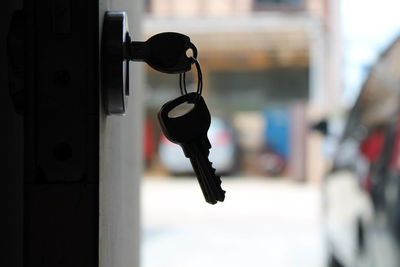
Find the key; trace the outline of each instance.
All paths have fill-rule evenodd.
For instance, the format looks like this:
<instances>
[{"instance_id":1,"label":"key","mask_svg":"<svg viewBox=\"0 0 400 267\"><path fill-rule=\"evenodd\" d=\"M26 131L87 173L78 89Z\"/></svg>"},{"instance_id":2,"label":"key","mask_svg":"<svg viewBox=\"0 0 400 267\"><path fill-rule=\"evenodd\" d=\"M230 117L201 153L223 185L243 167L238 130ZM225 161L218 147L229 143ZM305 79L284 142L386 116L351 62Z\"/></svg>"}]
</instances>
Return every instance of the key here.
<instances>
[{"instance_id":1,"label":"key","mask_svg":"<svg viewBox=\"0 0 400 267\"><path fill-rule=\"evenodd\" d=\"M188 57L186 53L188 49L192 49L194 58L197 58L197 49L191 42L189 37L179 33L168 32L162 33L153 36L145 42L132 42L130 48L130 60L143 61L150 65L153 68L158 71L170 74L174 74L183 73L189 71L193 62L192 58Z\"/></svg>"},{"instance_id":2,"label":"key","mask_svg":"<svg viewBox=\"0 0 400 267\"><path fill-rule=\"evenodd\" d=\"M215 170L208 158L211 146L207 134L211 121L211 116L203 98L200 94L193 92L181 96L163 105L158 114L158 118L164 135L172 142L181 146L186 157L189 158L206 201L211 204L215 204L219 201L224 201L225 196L225 192L221 187L221 178L215 174ZM194 104L193 108L185 114L177 117L171 117L169 114L171 110L186 102Z\"/></svg>"},{"instance_id":3,"label":"key","mask_svg":"<svg viewBox=\"0 0 400 267\"><path fill-rule=\"evenodd\" d=\"M189 158L194 170L204 196L208 203L214 204L218 201L223 201L225 197L225 191L222 190L220 177L216 176L212 163L208 160L209 152L211 145L208 139L207 134L211 121L211 117L203 98L198 93L189 93L168 102L161 108L158 114L159 121L164 134L171 142L179 144L182 148L186 157ZM182 116L176 117L170 117L169 112L181 104L186 102L194 104L194 108Z\"/></svg>"}]
</instances>

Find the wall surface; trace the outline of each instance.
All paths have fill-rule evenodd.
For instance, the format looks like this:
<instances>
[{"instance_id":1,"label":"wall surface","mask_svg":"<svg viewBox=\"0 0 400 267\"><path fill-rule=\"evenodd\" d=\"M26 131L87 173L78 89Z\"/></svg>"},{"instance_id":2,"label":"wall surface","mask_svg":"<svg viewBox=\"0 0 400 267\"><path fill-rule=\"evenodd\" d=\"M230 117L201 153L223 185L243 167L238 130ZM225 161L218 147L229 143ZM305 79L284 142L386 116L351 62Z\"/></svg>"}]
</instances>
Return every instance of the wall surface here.
<instances>
[{"instance_id":1,"label":"wall surface","mask_svg":"<svg viewBox=\"0 0 400 267\"><path fill-rule=\"evenodd\" d=\"M142 112L143 78L142 63L130 63L130 95L128 105L128 111L126 116L105 116L102 112L100 118L100 229L99 252L100 262L99 266L104 267L125 266L138 267L140 262L139 256L140 246L140 225L139 213L141 165L142 137ZM130 1L118 0L100 0L100 33L104 12L107 10L127 12L130 32L133 40L141 40L140 25L143 5L141 0Z\"/></svg>"}]
</instances>

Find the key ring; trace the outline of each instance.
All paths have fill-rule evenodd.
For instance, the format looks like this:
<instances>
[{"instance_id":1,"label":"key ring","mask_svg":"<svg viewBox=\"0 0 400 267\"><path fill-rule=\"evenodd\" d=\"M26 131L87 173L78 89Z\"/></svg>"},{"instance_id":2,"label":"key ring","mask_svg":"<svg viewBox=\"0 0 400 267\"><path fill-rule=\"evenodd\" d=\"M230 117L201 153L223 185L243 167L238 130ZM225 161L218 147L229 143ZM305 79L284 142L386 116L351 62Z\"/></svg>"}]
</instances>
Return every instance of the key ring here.
<instances>
[{"instance_id":1,"label":"key ring","mask_svg":"<svg viewBox=\"0 0 400 267\"><path fill-rule=\"evenodd\" d=\"M191 58L195 64L198 76L197 93L197 94L201 95L202 93L203 84L202 77L202 73L199 61L195 57L191 57ZM188 94L186 87L186 72L179 74L179 81L180 91L182 95Z\"/></svg>"}]
</instances>

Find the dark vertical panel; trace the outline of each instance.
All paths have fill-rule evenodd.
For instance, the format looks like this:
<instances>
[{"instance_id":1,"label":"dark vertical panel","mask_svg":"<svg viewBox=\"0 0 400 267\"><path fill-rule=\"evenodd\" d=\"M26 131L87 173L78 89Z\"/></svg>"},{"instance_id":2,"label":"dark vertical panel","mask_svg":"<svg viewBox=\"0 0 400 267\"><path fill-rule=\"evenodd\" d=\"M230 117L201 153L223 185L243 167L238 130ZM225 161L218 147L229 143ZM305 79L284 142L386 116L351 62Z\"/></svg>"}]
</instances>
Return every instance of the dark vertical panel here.
<instances>
[{"instance_id":1,"label":"dark vertical panel","mask_svg":"<svg viewBox=\"0 0 400 267\"><path fill-rule=\"evenodd\" d=\"M16 113L12 100L9 93L9 83L12 82L8 77L13 71L8 69L7 43L7 39L12 16L14 11L22 8L22 0L16 0L12 1L2 1L0 11L0 115L0 178L1 182L0 191L0 249L0 266L22 267L22 215L23 191L23 117ZM21 59L21 55L15 58ZM18 66L20 62L15 62Z\"/></svg>"},{"instance_id":2,"label":"dark vertical panel","mask_svg":"<svg viewBox=\"0 0 400 267\"><path fill-rule=\"evenodd\" d=\"M99 174L98 155L98 93L98 1L62 0L42 0L30 1L26 0L27 22L27 33L30 37L28 47L32 53L27 58L28 73L27 96L28 103L25 115L26 165L25 185L24 266L98 266L98 178Z\"/></svg>"}]
</instances>

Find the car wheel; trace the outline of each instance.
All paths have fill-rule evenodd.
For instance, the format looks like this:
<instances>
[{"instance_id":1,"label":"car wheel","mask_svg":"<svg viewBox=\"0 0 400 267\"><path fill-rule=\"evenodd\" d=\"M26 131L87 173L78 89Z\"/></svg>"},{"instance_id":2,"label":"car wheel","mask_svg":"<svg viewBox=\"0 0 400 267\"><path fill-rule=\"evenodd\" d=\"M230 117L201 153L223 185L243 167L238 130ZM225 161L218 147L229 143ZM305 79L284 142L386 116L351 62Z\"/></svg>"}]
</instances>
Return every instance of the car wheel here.
<instances>
[{"instance_id":1,"label":"car wheel","mask_svg":"<svg viewBox=\"0 0 400 267\"><path fill-rule=\"evenodd\" d=\"M329 258L328 267L344 267L337 259L334 255L331 255Z\"/></svg>"}]
</instances>

